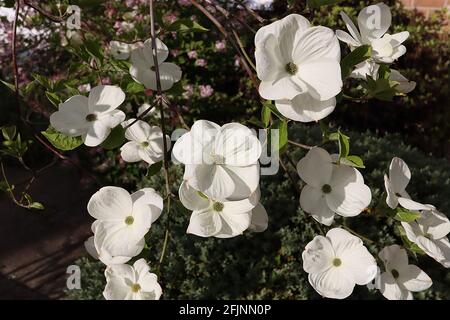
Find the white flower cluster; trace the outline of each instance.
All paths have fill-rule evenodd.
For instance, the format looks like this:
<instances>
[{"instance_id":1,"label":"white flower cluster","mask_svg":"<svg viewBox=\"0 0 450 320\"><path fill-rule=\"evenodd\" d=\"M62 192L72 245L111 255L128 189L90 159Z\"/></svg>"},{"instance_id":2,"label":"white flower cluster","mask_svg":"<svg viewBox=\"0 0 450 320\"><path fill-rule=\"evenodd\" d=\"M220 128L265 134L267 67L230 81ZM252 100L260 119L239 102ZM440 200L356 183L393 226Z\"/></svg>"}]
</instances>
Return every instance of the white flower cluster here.
<instances>
[{"instance_id":1,"label":"white flower cluster","mask_svg":"<svg viewBox=\"0 0 450 320\"><path fill-rule=\"evenodd\" d=\"M198 236L207 237L211 236L225 238L234 237L241 234L246 230L263 231L267 228L268 217L264 208L259 202L260 195L259 188L260 170L258 160L261 154L261 144L254 132L239 123L231 123L221 126L209 121L199 120L194 123L190 131L181 136L174 145L173 152L174 159L185 165L184 180L180 187L179 194L181 201L186 208L193 211L187 231Z\"/></svg>"},{"instance_id":2,"label":"white flower cluster","mask_svg":"<svg viewBox=\"0 0 450 320\"><path fill-rule=\"evenodd\" d=\"M124 188L109 186L102 188L91 197L87 207L89 214L96 219L92 225L93 236L86 241L85 246L88 252L94 257L102 261L107 267L105 274L108 283L104 292L104 297L114 299L158 299L161 294L161 289L156 280L156 275L150 273L147 264L144 259L136 261L133 268L125 264L130 260L141 253L145 245L145 236L148 232L152 223L158 219L163 209L163 199L153 188L144 188L130 195Z\"/></svg>"},{"instance_id":3,"label":"white flower cluster","mask_svg":"<svg viewBox=\"0 0 450 320\"><path fill-rule=\"evenodd\" d=\"M372 49L372 54L371 58L357 65L355 70L351 74L352 77L366 79L367 75L377 80L380 64L390 64L406 53L406 47L402 44L409 36L409 31L404 31L391 35L386 33L391 25L392 16L389 7L385 4L381 2L362 9L358 16L358 24L359 30L345 13L341 11L341 16L345 23L349 33L341 30L336 30L336 35L341 41L349 45L351 50L363 45L370 45ZM415 87L417 83L407 80L398 70L392 69L389 80L398 82L396 89L398 92L405 93L411 92Z\"/></svg>"}]
</instances>

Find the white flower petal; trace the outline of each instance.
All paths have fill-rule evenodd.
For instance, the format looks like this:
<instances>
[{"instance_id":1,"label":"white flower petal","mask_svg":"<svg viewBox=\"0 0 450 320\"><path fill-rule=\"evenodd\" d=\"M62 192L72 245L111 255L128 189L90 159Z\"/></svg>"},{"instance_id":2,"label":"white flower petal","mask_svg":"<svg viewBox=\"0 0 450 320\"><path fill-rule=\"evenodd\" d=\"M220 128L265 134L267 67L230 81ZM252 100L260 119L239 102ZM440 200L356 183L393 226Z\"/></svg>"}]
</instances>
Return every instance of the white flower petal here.
<instances>
[{"instance_id":1,"label":"white flower petal","mask_svg":"<svg viewBox=\"0 0 450 320\"><path fill-rule=\"evenodd\" d=\"M389 28L391 24L391 20L392 18L391 14L390 9L386 4L382 3L376 3L378 4L371 5L362 9L358 16L358 24L361 35L364 43L369 43L373 40L379 38L384 35Z\"/></svg>"},{"instance_id":2,"label":"white flower petal","mask_svg":"<svg viewBox=\"0 0 450 320\"><path fill-rule=\"evenodd\" d=\"M261 203L258 203L254 209L253 207L252 213L250 226L249 226L248 230L255 232L261 232L265 231L268 227L268 216L267 212L264 207Z\"/></svg>"},{"instance_id":3,"label":"white flower petal","mask_svg":"<svg viewBox=\"0 0 450 320\"><path fill-rule=\"evenodd\" d=\"M141 206L145 208L145 210L149 212L151 217L151 224L158 219L163 209L163 200L161 196L152 188L144 188L139 190L132 194L131 193L131 198L133 202L133 212L138 206L141 207Z\"/></svg>"},{"instance_id":4,"label":"white flower petal","mask_svg":"<svg viewBox=\"0 0 450 320\"><path fill-rule=\"evenodd\" d=\"M302 190L300 198L300 203L302 210L312 215L314 219L323 224L329 226L333 223L334 219L334 212L330 210L326 202L324 195L320 189L317 189L308 185L305 185Z\"/></svg>"},{"instance_id":5,"label":"white flower petal","mask_svg":"<svg viewBox=\"0 0 450 320\"><path fill-rule=\"evenodd\" d=\"M329 239L325 237L318 235L320 236L315 236L313 240L306 245L305 249L302 254L303 266L304 271L308 273L321 273L327 271L332 265L332 261L335 257L335 253L333 248Z\"/></svg>"},{"instance_id":6,"label":"white flower petal","mask_svg":"<svg viewBox=\"0 0 450 320\"><path fill-rule=\"evenodd\" d=\"M395 269L398 271L403 269L408 266L408 258L406 250L398 245L394 244L394 245L384 247L379 253L378 255L384 263L387 270Z\"/></svg>"},{"instance_id":7,"label":"white flower petal","mask_svg":"<svg viewBox=\"0 0 450 320\"><path fill-rule=\"evenodd\" d=\"M124 161L132 163L133 162L137 162L142 160L138 152L140 148L140 146L137 142L133 141L130 141L126 143L120 148L121 152L121 156Z\"/></svg>"},{"instance_id":8,"label":"white flower petal","mask_svg":"<svg viewBox=\"0 0 450 320\"><path fill-rule=\"evenodd\" d=\"M322 188L322 186L329 183L331 179L333 169L332 164L332 159L327 151L319 147L314 147L298 162L297 167L297 171L301 179L311 186L318 188Z\"/></svg>"},{"instance_id":9,"label":"white flower petal","mask_svg":"<svg viewBox=\"0 0 450 320\"><path fill-rule=\"evenodd\" d=\"M306 84L296 76L288 76L281 77L274 80L265 81L261 81L259 88L259 93L264 99L273 100L292 99L299 94L306 92L308 90Z\"/></svg>"},{"instance_id":10,"label":"white flower petal","mask_svg":"<svg viewBox=\"0 0 450 320\"><path fill-rule=\"evenodd\" d=\"M291 100L276 100L275 103L276 107L280 112L284 116L295 121L305 122L318 121L324 118L334 111L336 104L336 100L334 97L328 100L322 101L316 99L308 93L304 93L298 95Z\"/></svg>"},{"instance_id":11,"label":"white flower petal","mask_svg":"<svg viewBox=\"0 0 450 320\"><path fill-rule=\"evenodd\" d=\"M313 97L322 101L331 99L337 95L341 90L343 84L342 82L340 65L337 61L330 59L322 59L320 60L312 60L299 66L298 77L306 83L308 88L308 91Z\"/></svg>"},{"instance_id":12,"label":"white flower petal","mask_svg":"<svg viewBox=\"0 0 450 320\"><path fill-rule=\"evenodd\" d=\"M205 196L200 194L200 192L191 187L184 179L181 185L180 184L179 193L180 201L182 202L183 206L192 211L204 209L210 206L210 200Z\"/></svg>"},{"instance_id":13,"label":"white flower petal","mask_svg":"<svg viewBox=\"0 0 450 320\"><path fill-rule=\"evenodd\" d=\"M116 86L108 85L100 85L95 87L90 91L89 96L89 111L95 113L101 113L111 111L117 108L122 104L125 99L125 94L120 87Z\"/></svg>"},{"instance_id":14,"label":"white flower petal","mask_svg":"<svg viewBox=\"0 0 450 320\"><path fill-rule=\"evenodd\" d=\"M441 264L446 268L450 268L450 243L448 239L444 238L437 240L431 240L423 236L418 236L416 240L417 245L423 250L424 250L427 255L434 259Z\"/></svg>"},{"instance_id":15,"label":"white flower petal","mask_svg":"<svg viewBox=\"0 0 450 320\"><path fill-rule=\"evenodd\" d=\"M221 230L222 226L222 221L218 213L212 210L208 209L203 209L205 210L194 211L191 216L189 225L186 233L196 234L195 235L203 237L208 237L216 235Z\"/></svg>"},{"instance_id":16,"label":"white flower petal","mask_svg":"<svg viewBox=\"0 0 450 320\"><path fill-rule=\"evenodd\" d=\"M450 233L450 222L446 215L434 209L427 211L423 211L421 217L417 219L417 223L422 226L423 232L433 239L440 239L446 236Z\"/></svg>"},{"instance_id":17,"label":"white flower petal","mask_svg":"<svg viewBox=\"0 0 450 320\"><path fill-rule=\"evenodd\" d=\"M393 190L392 186L389 179L387 175L385 173L384 178L384 179L386 194L386 202L388 206L392 209L395 209L398 205L398 198Z\"/></svg>"},{"instance_id":18,"label":"white flower petal","mask_svg":"<svg viewBox=\"0 0 450 320\"><path fill-rule=\"evenodd\" d=\"M270 34L259 42L255 50L255 55L256 67L257 75L260 80L267 81L274 80L278 79L284 70L285 66L281 60L282 55L281 54L277 39L274 35Z\"/></svg>"},{"instance_id":19,"label":"white flower petal","mask_svg":"<svg viewBox=\"0 0 450 320\"><path fill-rule=\"evenodd\" d=\"M347 44L352 47L356 47L360 46L360 42L359 41L354 39L350 34L344 31L340 30L336 30L336 35L339 40Z\"/></svg>"},{"instance_id":20,"label":"white flower petal","mask_svg":"<svg viewBox=\"0 0 450 320\"><path fill-rule=\"evenodd\" d=\"M411 173L406 163L401 159L397 157L394 157L391 162L389 169L389 178L394 192L399 193L403 192L408 184L411 178Z\"/></svg>"},{"instance_id":21,"label":"white flower petal","mask_svg":"<svg viewBox=\"0 0 450 320\"><path fill-rule=\"evenodd\" d=\"M102 188L94 194L88 202L87 209L90 215L95 218L101 220L121 220L125 217L131 214L132 210L132 200L130 194L125 189L118 187L109 186Z\"/></svg>"},{"instance_id":22,"label":"white flower petal","mask_svg":"<svg viewBox=\"0 0 450 320\"><path fill-rule=\"evenodd\" d=\"M236 166L245 166L255 164L258 160L261 154L261 144L254 132L253 132L244 125L237 123L230 123L223 126L220 131L215 140L215 154L223 158L223 163L227 165Z\"/></svg>"},{"instance_id":23,"label":"white flower petal","mask_svg":"<svg viewBox=\"0 0 450 320\"><path fill-rule=\"evenodd\" d=\"M346 25L347 29L350 33L352 37L357 43L356 47L362 45L362 41L361 36L357 28L351 19L345 12L341 11L340 14Z\"/></svg>"},{"instance_id":24,"label":"white flower petal","mask_svg":"<svg viewBox=\"0 0 450 320\"><path fill-rule=\"evenodd\" d=\"M323 63L328 61L332 61L339 65L340 57L340 48L338 40L334 32L329 28L321 26L309 28L303 32L298 34L296 38L296 44L292 53L293 61L299 68L299 75L306 64L315 62L318 63Z\"/></svg>"},{"instance_id":25,"label":"white flower petal","mask_svg":"<svg viewBox=\"0 0 450 320\"><path fill-rule=\"evenodd\" d=\"M425 290L431 287L432 281L430 277L423 271L415 265L409 265L399 271L399 278L396 280L399 282L408 290L413 292L417 292Z\"/></svg>"},{"instance_id":26,"label":"white flower petal","mask_svg":"<svg viewBox=\"0 0 450 320\"><path fill-rule=\"evenodd\" d=\"M165 91L170 89L176 82L180 81L182 74L181 68L177 65L173 63L169 63L163 62L159 67L160 76L161 90Z\"/></svg>"},{"instance_id":27,"label":"white flower petal","mask_svg":"<svg viewBox=\"0 0 450 320\"><path fill-rule=\"evenodd\" d=\"M321 273L309 273L308 279L311 285L318 293L324 297L336 299L344 299L351 295L353 291L355 284L352 278L341 268L335 268L333 267Z\"/></svg>"},{"instance_id":28,"label":"white flower petal","mask_svg":"<svg viewBox=\"0 0 450 320\"><path fill-rule=\"evenodd\" d=\"M88 98L80 95L75 95L68 99L63 103L59 104L59 110L53 113L50 117L50 124L55 130L63 133L70 136L80 136L87 130L88 124L86 117L89 112L88 107Z\"/></svg>"},{"instance_id":29,"label":"white flower petal","mask_svg":"<svg viewBox=\"0 0 450 320\"><path fill-rule=\"evenodd\" d=\"M379 290L384 297L389 300L412 300L412 295L407 289L400 286L395 280L390 272L383 272L377 280Z\"/></svg>"}]
</instances>

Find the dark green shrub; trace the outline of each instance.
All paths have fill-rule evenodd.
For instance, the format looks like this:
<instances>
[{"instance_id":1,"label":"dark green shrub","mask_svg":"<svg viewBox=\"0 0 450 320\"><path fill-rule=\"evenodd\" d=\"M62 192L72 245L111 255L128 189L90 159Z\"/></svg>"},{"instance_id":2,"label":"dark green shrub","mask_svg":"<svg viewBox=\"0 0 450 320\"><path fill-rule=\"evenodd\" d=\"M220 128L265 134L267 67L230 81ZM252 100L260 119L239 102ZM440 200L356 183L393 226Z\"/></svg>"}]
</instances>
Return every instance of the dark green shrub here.
<instances>
[{"instance_id":1,"label":"dark green shrub","mask_svg":"<svg viewBox=\"0 0 450 320\"><path fill-rule=\"evenodd\" d=\"M150 248L141 255L149 260L154 272L159 272L165 299L309 299L320 298L308 284L307 275L302 269L301 253L308 242L325 227L321 227L299 209L298 196L288 178L281 172L275 176L262 177L262 202L269 213L269 229L263 233L247 233L242 236L225 240L210 238L206 239L185 234L190 214L178 203L173 204L170 217L170 239L167 253L160 271L157 262L164 237L165 226L168 218L165 213L152 227L149 238ZM351 153L360 155L364 159L366 167L362 172L376 199L383 187L383 176L393 156L402 157L409 165L412 171L412 181L408 189L412 197L421 201L434 204L444 212L450 212L450 164L445 160L433 158L403 143L399 136L391 135L384 138L375 138L368 132L364 134L351 133ZM374 255L385 245L402 242L395 234L392 222L373 211L369 214L363 213L357 217L347 219L346 223L358 232L375 241L377 246L368 245ZM104 285L102 264L84 258L78 261L82 269L82 290L69 292L67 297L75 299L88 299L92 297L99 297ZM415 296L420 299L437 298L449 298L450 273L432 259L425 256L419 256L416 262L432 277L434 284L431 289ZM291 139L317 145L321 139L321 133L304 126L292 126ZM149 186L162 190L164 184L160 174L148 180L144 178L138 187ZM383 298L376 292L367 293L366 287L357 287L351 298ZM301 149L289 154L295 163L304 155ZM174 171L180 176L182 168L174 166ZM173 183L173 191L177 189L179 181ZM338 219L336 224L341 224L343 219Z\"/></svg>"}]
</instances>

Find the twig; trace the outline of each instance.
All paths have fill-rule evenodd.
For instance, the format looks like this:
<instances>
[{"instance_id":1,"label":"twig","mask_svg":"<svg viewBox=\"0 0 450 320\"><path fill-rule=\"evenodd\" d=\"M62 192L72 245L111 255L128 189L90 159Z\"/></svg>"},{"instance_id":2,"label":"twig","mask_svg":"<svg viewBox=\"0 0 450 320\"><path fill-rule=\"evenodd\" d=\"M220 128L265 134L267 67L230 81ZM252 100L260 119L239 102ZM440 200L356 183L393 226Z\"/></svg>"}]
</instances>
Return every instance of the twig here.
<instances>
[{"instance_id":1,"label":"twig","mask_svg":"<svg viewBox=\"0 0 450 320\"><path fill-rule=\"evenodd\" d=\"M16 1L15 15L13 23L12 45L12 58L13 68L14 78L15 98L16 98L19 111L19 115L21 114L20 103L19 81L18 69L17 60L17 26L19 14L20 6L20 1Z\"/></svg>"},{"instance_id":2,"label":"twig","mask_svg":"<svg viewBox=\"0 0 450 320\"><path fill-rule=\"evenodd\" d=\"M254 74L249 66L239 47L233 40L229 35L225 28L222 25L209 11L200 4L194 0L190 0L192 4L204 14L217 28L221 32L225 39L229 41L239 55L241 61L244 68L251 80L254 88L258 91L259 86Z\"/></svg>"},{"instance_id":3,"label":"twig","mask_svg":"<svg viewBox=\"0 0 450 320\"><path fill-rule=\"evenodd\" d=\"M298 185L296 181L289 171L285 163L280 158L279 161L281 166L285 172L288 176L293 185L294 188L299 195L300 193L300 191Z\"/></svg>"},{"instance_id":4,"label":"twig","mask_svg":"<svg viewBox=\"0 0 450 320\"><path fill-rule=\"evenodd\" d=\"M293 145L297 146L304 149L309 150L313 148L313 146L311 146L304 144L293 141L292 140L288 140L288 144L289 143Z\"/></svg>"},{"instance_id":5,"label":"twig","mask_svg":"<svg viewBox=\"0 0 450 320\"><path fill-rule=\"evenodd\" d=\"M253 10L246 5L243 1L239 0L239 4L248 12L257 20L261 23L265 22L265 19L263 18L259 15Z\"/></svg>"},{"instance_id":6,"label":"twig","mask_svg":"<svg viewBox=\"0 0 450 320\"><path fill-rule=\"evenodd\" d=\"M165 180L166 194L167 204L166 229L166 233L164 242L163 247L159 261L160 268L163 261L167 246L169 237L170 219L170 214L171 196L169 175L168 160L168 148L166 138L165 122L164 113L164 98L162 94L161 83L157 54L156 35L155 30L154 15L153 0L149 0L151 32L152 48L153 59L156 78L157 94L158 94L157 101L160 107L160 118L161 128L163 135L163 163Z\"/></svg>"},{"instance_id":7,"label":"twig","mask_svg":"<svg viewBox=\"0 0 450 320\"><path fill-rule=\"evenodd\" d=\"M59 17L57 16L55 16L47 12L46 11L35 4L28 0L24 0L24 2L26 5L31 7L50 20L54 22L61 23L65 21L63 16ZM16 3L20 2L21 1L17 0Z\"/></svg>"},{"instance_id":8,"label":"twig","mask_svg":"<svg viewBox=\"0 0 450 320\"><path fill-rule=\"evenodd\" d=\"M344 225L340 226L354 235L371 244L375 243L376 242L358 233L350 228L344 224Z\"/></svg>"},{"instance_id":9,"label":"twig","mask_svg":"<svg viewBox=\"0 0 450 320\"><path fill-rule=\"evenodd\" d=\"M156 106L154 105L152 105L134 120L131 123L124 127L124 130L128 129L130 127L136 123L137 121L142 120L145 116L146 115Z\"/></svg>"}]
</instances>

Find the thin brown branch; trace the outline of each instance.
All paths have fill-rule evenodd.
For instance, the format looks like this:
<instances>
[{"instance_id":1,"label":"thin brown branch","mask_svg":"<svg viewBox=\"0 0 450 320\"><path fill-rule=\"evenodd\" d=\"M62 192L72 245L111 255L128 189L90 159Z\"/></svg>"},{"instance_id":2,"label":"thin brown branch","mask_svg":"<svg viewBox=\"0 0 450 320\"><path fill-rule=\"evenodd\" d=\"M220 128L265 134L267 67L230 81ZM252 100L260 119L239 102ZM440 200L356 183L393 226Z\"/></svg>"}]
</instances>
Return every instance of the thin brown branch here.
<instances>
[{"instance_id":1,"label":"thin brown branch","mask_svg":"<svg viewBox=\"0 0 450 320\"><path fill-rule=\"evenodd\" d=\"M259 86L254 74L247 62L240 49L233 39L228 33L222 24L203 6L194 0L190 0L192 4L204 14L217 28L222 34L227 41L233 46L235 50L239 55L240 60L244 68L252 82L254 88L258 91Z\"/></svg>"},{"instance_id":2,"label":"thin brown branch","mask_svg":"<svg viewBox=\"0 0 450 320\"><path fill-rule=\"evenodd\" d=\"M289 143L293 145L297 146L304 149L309 150L313 148L313 146L311 146L304 144L293 141L292 140L288 140L288 144Z\"/></svg>"},{"instance_id":3,"label":"thin brown branch","mask_svg":"<svg viewBox=\"0 0 450 320\"><path fill-rule=\"evenodd\" d=\"M20 1L16 1L15 14L14 20L13 23L12 46L12 58L13 68L14 80L15 96L16 98L19 111L19 115L21 113L20 108L20 102L19 81L18 67L17 60L17 27L20 8Z\"/></svg>"},{"instance_id":4,"label":"thin brown branch","mask_svg":"<svg viewBox=\"0 0 450 320\"><path fill-rule=\"evenodd\" d=\"M63 16L57 17L59 16L55 16L50 13L49 13L37 5L33 3L34 2L28 0L24 0L24 3L28 6L34 9L44 16L48 19L52 21L52 22L63 23L65 20ZM16 1L16 3L20 2L21 1Z\"/></svg>"},{"instance_id":5,"label":"thin brown branch","mask_svg":"<svg viewBox=\"0 0 450 320\"><path fill-rule=\"evenodd\" d=\"M143 120L148 113L156 106L154 105L152 105L134 120L131 123L124 127L124 131L125 130L127 129L136 123L137 121L142 120Z\"/></svg>"}]
</instances>

